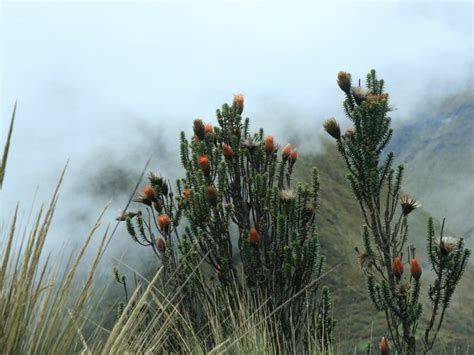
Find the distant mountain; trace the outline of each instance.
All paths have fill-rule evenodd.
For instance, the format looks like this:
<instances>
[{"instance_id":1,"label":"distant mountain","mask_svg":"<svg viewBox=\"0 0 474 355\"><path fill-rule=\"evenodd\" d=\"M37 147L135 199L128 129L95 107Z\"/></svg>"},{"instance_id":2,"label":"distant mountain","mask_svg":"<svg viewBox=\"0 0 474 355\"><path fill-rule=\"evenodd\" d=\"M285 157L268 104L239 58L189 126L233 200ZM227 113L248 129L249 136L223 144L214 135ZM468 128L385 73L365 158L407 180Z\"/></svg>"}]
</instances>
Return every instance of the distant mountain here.
<instances>
[{"instance_id":1,"label":"distant mountain","mask_svg":"<svg viewBox=\"0 0 474 355\"><path fill-rule=\"evenodd\" d=\"M394 151L397 162L405 165L404 189L415 197L423 204L424 208L440 219L446 216L446 223L453 232L466 238L470 247L474 246L474 92L467 92L460 95L450 97L435 105L430 112L412 118L409 123L397 128L390 148Z\"/></svg>"}]
</instances>

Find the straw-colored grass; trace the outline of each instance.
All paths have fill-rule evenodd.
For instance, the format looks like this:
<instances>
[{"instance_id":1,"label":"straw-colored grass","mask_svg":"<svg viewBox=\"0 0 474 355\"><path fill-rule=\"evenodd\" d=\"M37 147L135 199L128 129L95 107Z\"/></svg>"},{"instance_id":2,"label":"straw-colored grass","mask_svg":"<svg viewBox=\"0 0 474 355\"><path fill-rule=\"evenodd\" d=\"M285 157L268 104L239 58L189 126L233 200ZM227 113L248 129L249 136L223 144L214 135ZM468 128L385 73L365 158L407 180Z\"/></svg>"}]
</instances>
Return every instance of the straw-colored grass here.
<instances>
[{"instance_id":1,"label":"straw-colored grass","mask_svg":"<svg viewBox=\"0 0 474 355\"><path fill-rule=\"evenodd\" d=\"M65 169L60 176L47 209L40 208L27 239L21 241L17 228L18 206L15 210L6 235L1 244L0 295L0 352L7 354L68 354L73 353L96 354L148 353L237 354L274 354L288 351L297 352L297 346L288 339L287 349L280 349L278 343L273 338L274 331L268 321L273 316L251 308L245 294L237 302L237 309L231 307L231 300L217 288L211 288L201 304L209 322L206 332L196 332L187 315L181 312L179 290L175 294L164 295L158 287L162 269L158 270L151 281L143 283L136 288L125 308L110 330L105 329L93 322L96 297L92 297L92 292L99 292L93 282L105 249L108 229L102 235L93 261L85 278L77 283L79 265L100 225L104 210L100 214L83 244L65 270L61 270L63 263L56 262L51 255L43 256L44 248L59 196L59 189L64 176ZM312 353L318 353L316 340L308 334L309 348Z\"/></svg>"},{"instance_id":2,"label":"straw-colored grass","mask_svg":"<svg viewBox=\"0 0 474 355\"><path fill-rule=\"evenodd\" d=\"M61 175L46 212L40 208L27 239L22 241L14 249L13 244L19 237L16 227L18 211L18 206L13 216L6 239L2 241L0 279L0 348L5 353L66 353L74 350L84 322L80 316L87 313L87 301L97 267L102 254L106 233L103 237L95 259L90 268L88 276L83 282L82 289L73 288L75 278L79 265L92 238L99 225L103 213L100 215L81 248L66 271L59 270L60 264L54 262L49 254L43 261L44 246L57 204L59 189L64 175L65 169ZM75 297L68 297L74 292ZM59 279L58 274L65 275Z\"/></svg>"}]
</instances>

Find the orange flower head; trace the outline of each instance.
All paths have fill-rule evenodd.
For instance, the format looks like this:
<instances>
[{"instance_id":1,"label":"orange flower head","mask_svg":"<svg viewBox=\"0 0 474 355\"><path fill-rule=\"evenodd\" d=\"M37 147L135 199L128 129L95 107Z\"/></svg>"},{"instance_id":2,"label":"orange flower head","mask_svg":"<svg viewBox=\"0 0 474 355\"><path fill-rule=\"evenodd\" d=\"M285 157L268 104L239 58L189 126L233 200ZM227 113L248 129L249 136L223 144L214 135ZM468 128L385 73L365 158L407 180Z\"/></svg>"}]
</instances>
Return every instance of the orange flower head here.
<instances>
[{"instance_id":1,"label":"orange flower head","mask_svg":"<svg viewBox=\"0 0 474 355\"><path fill-rule=\"evenodd\" d=\"M211 123L206 123L204 129L205 127L205 132L208 134L214 134L214 128Z\"/></svg>"},{"instance_id":2,"label":"orange flower head","mask_svg":"<svg viewBox=\"0 0 474 355\"><path fill-rule=\"evenodd\" d=\"M222 143L222 148L224 157L227 159L231 159L233 157L234 153L231 147L228 145L224 143Z\"/></svg>"},{"instance_id":3,"label":"orange flower head","mask_svg":"<svg viewBox=\"0 0 474 355\"><path fill-rule=\"evenodd\" d=\"M210 185L206 187L205 196L208 201L212 206L216 206L218 198L218 193L216 189L216 188L211 185Z\"/></svg>"},{"instance_id":4,"label":"orange flower head","mask_svg":"<svg viewBox=\"0 0 474 355\"><path fill-rule=\"evenodd\" d=\"M291 153L290 158L291 156L291 160L294 164L298 158L298 152L295 148L295 150L292 150Z\"/></svg>"},{"instance_id":5,"label":"orange flower head","mask_svg":"<svg viewBox=\"0 0 474 355\"><path fill-rule=\"evenodd\" d=\"M290 144L286 144L288 145L285 145L282 151L282 156L284 160L286 160L290 158L292 150L292 148Z\"/></svg>"},{"instance_id":6,"label":"orange flower head","mask_svg":"<svg viewBox=\"0 0 474 355\"><path fill-rule=\"evenodd\" d=\"M410 270L411 274L417 281L420 279L422 272L421 266L416 258L417 257L413 257L410 262Z\"/></svg>"},{"instance_id":7,"label":"orange flower head","mask_svg":"<svg viewBox=\"0 0 474 355\"><path fill-rule=\"evenodd\" d=\"M398 279L399 278L400 278L403 273L403 264L400 257L398 256L394 258L392 265L392 271Z\"/></svg>"},{"instance_id":8,"label":"orange flower head","mask_svg":"<svg viewBox=\"0 0 474 355\"><path fill-rule=\"evenodd\" d=\"M151 201L155 201L155 192L152 186L148 185L143 188L143 192L146 198Z\"/></svg>"},{"instance_id":9,"label":"orange flower head","mask_svg":"<svg viewBox=\"0 0 474 355\"><path fill-rule=\"evenodd\" d=\"M191 196L192 190L189 188L185 188L182 193L182 197L186 200L190 198Z\"/></svg>"},{"instance_id":10,"label":"orange flower head","mask_svg":"<svg viewBox=\"0 0 474 355\"><path fill-rule=\"evenodd\" d=\"M197 162L200 169L207 173L210 171L210 163L208 155L203 154L198 157Z\"/></svg>"},{"instance_id":11,"label":"orange flower head","mask_svg":"<svg viewBox=\"0 0 474 355\"><path fill-rule=\"evenodd\" d=\"M388 339L384 336L383 336L380 341L379 346L380 354L383 355L387 355L389 354L389 350Z\"/></svg>"},{"instance_id":12,"label":"orange flower head","mask_svg":"<svg viewBox=\"0 0 474 355\"><path fill-rule=\"evenodd\" d=\"M236 105L238 109L238 113L240 114L243 112L244 106L244 98L243 94L234 94L234 102Z\"/></svg>"},{"instance_id":13,"label":"orange flower head","mask_svg":"<svg viewBox=\"0 0 474 355\"><path fill-rule=\"evenodd\" d=\"M251 228L249 232L249 240L250 244L255 245L253 246L258 246L258 245L260 241L260 236L259 234L255 228Z\"/></svg>"},{"instance_id":14,"label":"orange flower head","mask_svg":"<svg viewBox=\"0 0 474 355\"><path fill-rule=\"evenodd\" d=\"M156 244L156 246L159 252L164 252L166 249L166 243L164 239L162 238L157 238L155 242Z\"/></svg>"},{"instance_id":15,"label":"orange flower head","mask_svg":"<svg viewBox=\"0 0 474 355\"><path fill-rule=\"evenodd\" d=\"M270 135L270 136L265 137L264 142L264 147L267 154L270 154L274 152L275 150L275 148L274 137Z\"/></svg>"},{"instance_id":16,"label":"orange flower head","mask_svg":"<svg viewBox=\"0 0 474 355\"><path fill-rule=\"evenodd\" d=\"M167 232L170 224L171 222L169 216L166 214L160 214L158 218L158 224L161 230Z\"/></svg>"}]
</instances>

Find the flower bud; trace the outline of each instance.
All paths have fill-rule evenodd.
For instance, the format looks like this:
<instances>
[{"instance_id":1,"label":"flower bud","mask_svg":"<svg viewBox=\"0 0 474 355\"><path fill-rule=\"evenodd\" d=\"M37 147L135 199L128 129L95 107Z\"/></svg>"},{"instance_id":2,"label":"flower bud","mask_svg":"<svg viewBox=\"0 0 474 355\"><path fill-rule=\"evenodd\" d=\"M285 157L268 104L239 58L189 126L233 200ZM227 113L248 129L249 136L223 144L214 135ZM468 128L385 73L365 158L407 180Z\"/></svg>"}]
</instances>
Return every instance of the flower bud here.
<instances>
[{"instance_id":1,"label":"flower bud","mask_svg":"<svg viewBox=\"0 0 474 355\"><path fill-rule=\"evenodd\" d=\"M344 71L340 71L338 74L338 77L337 82L342 91L343 91L347 94L349 94L351 89L351 75L348 73Z\"/></svg>"},{"instance_id":2,"label":"flower bud","mask_svg":"<svg viewBox=\"0 0 474 355\"><path fill-rule=\"evenodd\" d=\"M216 189L211 185L206 187L205 196L208 201L212 206L216 206L218 198L218 193Z\"/></svg>"},{"instance_id":3,"label":"flower bud","mask_svg":"<svg viewBox=\"0 0 474 355\"><path fill-rule=\"evenodd\" d=\"M224 157L227 159L232 159L234 153L231 147L228 145L224 143L222 143L222 148Z\"/></svg>"},{"instance_id":4,"label":"flower bud","mask_svg":"<svg viewBox=\"0 0 474 355\"><path fill-rule=\"evenodd\" d=\"M324 128L327 132L329 134L334 138L338 140L340 140L341 136L341 133L340 128L338 123L334 117L333 117L326 120L323 125Z\"/></svg>"},{"instance_id":5,"label":"flower bud","mask_svg":"<svg viewBox=\"0 0 474 355\"><path fill-rule=\"evenodd\" d=\"M395 293L398 297L405 298L408 296L410 288L410 283L406 281L401 281L395 285Z\"/></svg>"},{"instance_id":6,"label":"flower bud","mask_svg":"<svg viewBox=\"0 0 474 355\"><path fill-rule=\"evenodd\" d=\"M355 129L352 127L348 127L350 128L347 128L344 136L345 138L350 139L354 136L355 132Z\"/></svg>"},{"instance_id":7,"label":"flower bud","mask_svg":"<svg viewBox=\"0 0 474 355\"><path fill-rule=\"evenodd\" d=\"M399 280L400 278L403 273L403 264L400 257L398 256L394 258L392 265L392 271Z\"/></svg>"},{"instance_id":8,"label":"flower bud","mask_svg":"<svg viewBox=\"0 0 474 355\"><path fill-rule=\"evenodd\" d=\"M458 249L459 244L460 240L458 238L450 236L444 236L446 237L442 237L442 238L439 245L441 252L445 255L446 255L455 250Z\"/></svg>"},{"instance_id":9,"label":"flower bud","mask_svg":"<svg viewBox=\"0 0 474 355\"><path fill-rule=\"evenodd\" d=\"M169 216L166 214L160 214L158 218L158 224L161 230L167 232L169 228L170 222L171 222Z\"/></svg>"},{"instance_id":10,"label":"flower bud","mask_svg":"<svg viewBox=\"0 0 474 355\"><path fill-rule=\"evenodd\" d=\"M352 93L357 104L359 105L363 103L366 100L369 93L368 89L359 86L357 87L352 87Z\"/></svg>"},{"instance_id":11,"label":"flower bud","mask_svg":"<svg viewBox=\"0 0 474 355\"><path fill-rule=\"evenodd\" d=\"M238 109L238 113L241 114L242 114L244 107L244 96L241 94L234 94L234 102L236 105Z\"/></svg>"},{"instance_id":12,"label":"flower bud","mask_svg":"<svg viewBox=\"0 0 474 355\"><path fill-rule=\"evenodd\" d=\"M134 200L132 201L142 203L151 207L152 203L144 194L138 193L138 195L132 199Z\"/></svg>"},{"instance_id":13,"label":"flower bud","mask_svg":"<svg viewBox=\"0 0 474 355\"><path fill-rule=\"evenodd\" d=\"M402 214L406 216L411 212L417 208L421 207L421 203L420 205L415 199L410 197L410 196L405 195L400 198L400 202L402 209Z\"/></svg>"},{"instance_id":14,"label":"flower bud","mask_svg":"<svg viewBox=\"0 0 474 355\"><path fill-rule=\"evenodd\" d=\"M210 170L210 163L208 155L203 154L198 157L197 162L198 166L201 170L207 174Z\"/></svg>"},{"instance_id":15,"label":"flower bud","mask_svg":"<svg viewBox=\"0 0 474 355\"><path fill-rule=\"evenodd\" d=\"M275 148L274 137L270 135L270 136L265 137L264 142L264 148L266 153L268 154L272 154L275 150Z\"/></svg>"},{"instance_id":16,"label":"flower bud","mask_svg":"<svg viewBox=\"0 0 474 355\"><path fill-rule=\"evenodd\" d=\"M152 186L148 185L143 188L143 190L144 196L149 200L151 201L155 201L155 192Z\"/></svg>"},{"instance_id":17,"label":"flower bud","mask_svg":"<svg viewBox=\"0 0 474 355\"><path fill-rule=\"evenodd\" d=\"M295 192L293 190L289 189L282 189L279 194L280 200L284 202L288 202L294 200L296 196Z\"/></svg>"},{"instance_id":18,"label":"flower bud","mask_svg":"<svg viewBox=\"0 0 474 355\"><path fill-rule=\"evenodd\" d=\"M166 249L166 243L164 239L162 238L157 238L155 242L157 248L159 252L164 252Z\"/></svg>"},{"instance_id":19,"label":"flower bud","mask_svg":"<svg viewBox=\"0 0 474 355\"><path fill-rule=\"evenodd\" d=\"M384 101L388 101L389 95L388 93L384 93L379 95L377 94L368 94L366 98L367 102L372 103L376 103Z\"/></svg>"},{"instance_id":20,"label":"flower bud","mask_svg":"<svg viewBox=\"0 0 474 355\"><path fill-rule=\"evenodd\" d=\"M295 163L298 158L298 152L295 148L295 150L292 150L291 153L290 157L292 162Z\"/></svg>"},{"instance_id":21,"label":"flower bud","mask_svg":"<svg viewBox=\"0 0 474 355\"><path fill-rule=\"evenodd\" d=\"M288 145L285 145L282 151L282 156L284 160L286 160L290 158L292 150L292 148L290 144L286 144Z\"/></svg>"},{"instance_id":22,"label":"flower bud","mask_svg":"<svg viewBox=\"0 0 474 355\"><path fill-rule=\"evenodd\" d=\"M421 266L420 265L415 257L413 257L410 262L410 272L414 279L418 281L420 279L422 272Z\"/></svg>"},{"instance_id":23,"label":"flower bud","mask_svg":"<svg viewBox=\"0 0 474 355\"><path fill-rule=\"evenodd\" d=\"M214 129L211 123L207 123L206 125L205 123L205 133L208 134L214 134Z\"/></svg>"},{"instance_id":24,"label":"flower bud","mask_svg":"<svg viewBox=\"0 0 474 355\"><path fill-rule=\"evenodd\" d=\"M383 336L379 344L380 354L383 355L387 355L389 354L389 350L388 339L384 336Z\"/></svg>"},{"instance_id":25,"label":"flower bud","mask_svg":"<svg viewBox=\"0 0 474 355\"><path fill-rule=\"evenodd\" d=\"M191 196L192 190L189 188L185 188L182 193L182 198L186 200L188 200Z\"/></svg>"},{"instance_id":26,"label":"flower bud","mask_svg":"<svg viewBox=\"0 0 474 355\"><path fill-rule=\"evenodd\" d=\"M200 140L206 139L205 138L205 133L206 135L205 127L202 120L200 119L195 119L194 122L193 130L195 134L196 137Z\"/></svg>"},{"instance_id":27,"label":"flower bud","mask_svg":"<svg viewBox=\"0 0 474 355\"><path fill-rule=\"evenodd\" d=\"M249 232L249 240L250 244L255 245L253 246L258 246L260 241L260 236L256 229L255 228L251 228Z\"/></svg>"},{"instance_id":28,"label":"flower bud","mask_svg":"<svg viewBox=\"0 0 474 355\"><path fill-rule=\"evenodd\" d=\"M164 180L161 176L152 172L150 172L148 176L148 178L150 182L151 185L153 186L157 185L160 186L163 184Z\"/></svg>"}]
</instances>

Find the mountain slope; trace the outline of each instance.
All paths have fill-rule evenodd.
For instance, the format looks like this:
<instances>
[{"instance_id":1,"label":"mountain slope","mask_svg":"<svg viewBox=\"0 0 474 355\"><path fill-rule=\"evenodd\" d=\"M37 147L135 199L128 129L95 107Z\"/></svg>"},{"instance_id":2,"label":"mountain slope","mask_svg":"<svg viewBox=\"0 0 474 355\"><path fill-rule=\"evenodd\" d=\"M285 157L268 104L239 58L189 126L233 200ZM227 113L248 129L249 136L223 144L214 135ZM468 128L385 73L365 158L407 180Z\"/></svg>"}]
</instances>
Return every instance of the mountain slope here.
<instances>
[{"instance_id":1,"label":"mountain slope","mask_svg":"<svg viewBox=\"0 0 474 355\"><path fill-rule=\"evenodd\" d=\"M304 156L297 170L300 181L308 181L312 166L316 166L320 172L321 192L319 215L319 227L322 250L326 257L328 267L340 264L337 270L329 276L326 281L329 285L334 297L336 317L338 321L336 338L343 351L347 351L356 344L361 351L373 334L375 342L385 333L385 322L382 314L375 311L368 298L363 273L359 266L354 247L362 248L361 232L363 221L356 201L345 178L344 166L334 145L328 143L324 154L316 156ZM454 298L452 306L446 317L445 325L439 336L439 348L447 347L451 348L456 347L464 349L472 342L470 331L474 326L472 319L472 310L467 306L474 301L467 290L474 285L471 265L461 284L459 291ZM426 227L428 214L420 208L410 215L410 224L409 242L415 246L423 268L424 297L428 283L434 279L430 273L425 250Z\"/></svg>"},{"instance_id":2,"label":"mountain slope","mask_svg":"<svg viewBox=\"0 0 474 355\"><path fill-rule=\"evenodd\" d=\"M464 236L470 246L474 246L474 118L474 95L471 91L466 93L448 98L433 107L433 112L420 114L420 118L412 119L410 123L397 128L394 137L391 147L399 163L405 165L406 169L404 185L406 191L412 194L435 216L440 219L446 216L446 223L456 234Z\"/></svg>"}]
</instances>

